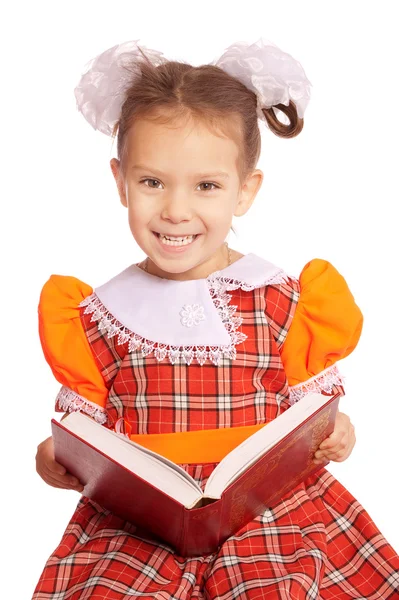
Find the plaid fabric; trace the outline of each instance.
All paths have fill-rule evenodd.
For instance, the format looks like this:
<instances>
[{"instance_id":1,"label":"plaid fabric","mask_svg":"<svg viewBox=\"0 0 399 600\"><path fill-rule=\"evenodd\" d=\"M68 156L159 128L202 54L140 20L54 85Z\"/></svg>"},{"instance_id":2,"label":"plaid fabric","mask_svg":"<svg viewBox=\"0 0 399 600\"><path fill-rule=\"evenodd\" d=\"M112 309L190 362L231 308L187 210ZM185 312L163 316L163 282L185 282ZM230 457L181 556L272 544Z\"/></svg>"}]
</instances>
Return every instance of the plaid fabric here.
<instances>
[{"instance_id":1,"label":"plaid fabric","mask_svg":"<svg viewBox=\"0 0 399 600\"><path fill-rule=\"evenodd\" d=\"M279 350L287 335L299 297L299 282L293 278L290 282L256 289L250 292L239 289L231 292L231 305L237 306L237 312L243 320L239 330L249 337L236 346L237 356L235 360L223 358L218 367L209 361L202 365L196 363L186 364L182 358L172 364L166 359L159 363L153 353L143 357L140 351L127 353L127 343L118 346L116 336L110 339L91 320L91 316L81 312L81 318L99 368L110 390L107 404L108 426L112 427L119 417L123 417L133 425L132 433L166 433L192 430L251 425L272 420L281 412L289 407L289 387L280 357Z\"/></svg>"},{"instance_id":2,"label":"plaid fabric","mask_svg":"<svg viewBox=\"0 0 399 600\"><path fill-rule=\"evenodd\" d=\"M117 517L94 502L82 496L58 546L49 558L38 581L32 600L125 599L132 597L162 600L281 598L285 600L399 599L399 558L360 504L328 471L322 469L228 539L218 552L202 557L184 558L137 527ZM132 424L134 433L157 433L247 425L269 421L289 407L289 388L279 353L292 321L299 296L299 283L292 278L289 282L249 291L234 290L231 301L243 319L240 329L249 337L236 347L237 357L235 361L223 360L220 365L158 362L152 354L144 357L139 352L127 353L127 346L118 346L115 338L108 339L82 310L82 321L98 365L110 389L107 408L109 427L121 416ZM204 487L216 464L187 465L183 467Z\"/></svg>"}]
</instances>

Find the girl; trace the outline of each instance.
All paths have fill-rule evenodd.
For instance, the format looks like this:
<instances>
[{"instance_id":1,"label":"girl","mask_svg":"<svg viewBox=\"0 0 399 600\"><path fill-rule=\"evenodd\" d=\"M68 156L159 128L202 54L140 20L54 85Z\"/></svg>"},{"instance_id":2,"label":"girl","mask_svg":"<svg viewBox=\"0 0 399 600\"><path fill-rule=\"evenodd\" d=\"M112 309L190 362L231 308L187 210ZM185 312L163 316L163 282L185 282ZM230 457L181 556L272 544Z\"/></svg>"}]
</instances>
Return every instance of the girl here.
<instances>
[{"instance_id":1,"label":"girl","mask_svg":"<svg viewBox=\"0 0 399 600\"><path fill-rule=\"evenodd\" d=\"M311 87L298 61L262 39L252 45L234 44L213 64L197 67L165 60L159 52L141 49L135 41L113 47L91 61L75 92L79 108L91 126L117 138L118 159L111 159L111 167L134 239L148 257L141 263L133 264L96 289L72 276L52 275L42 289L39 307L39 332L46 360L62 386L56 400L56 411L81 410L105 426L131 436L146 434L140 442L149 447L163 433L165 450L180 435L179 462L202 486L226 452L222 436L217 447L198 448L197 431L231 428L240 444L244 426L269 422L312 390L345 395L336 361L349 355L356 346L362 330L363 317L342 275L328 261L315 258L305 265L297 280L260 256L233 251L224 242L234 217L247 213L262 184L263 173L255 168L260 154L259 118L264 120L275 135L292 138L300 133ZM82 495L59 545L48 560L33 594L34 600L91 598L194 599L278 598L313 599L398 598L399 584L399 558L360 504L323 466L330 460L341 461L349 457L355 442L354 428L345 414L338 412L334 431L314 455L321 469L227 540L217 552L201 557L182 557L139 527L124 521ZM37 472L49 485L83 491L83 486L55 462L51 436L37 447ZM202 451L203 460L195 463L189 453ZM278 120L273 107L285 113L285 124Z\"/></svg>"}]
</instances>

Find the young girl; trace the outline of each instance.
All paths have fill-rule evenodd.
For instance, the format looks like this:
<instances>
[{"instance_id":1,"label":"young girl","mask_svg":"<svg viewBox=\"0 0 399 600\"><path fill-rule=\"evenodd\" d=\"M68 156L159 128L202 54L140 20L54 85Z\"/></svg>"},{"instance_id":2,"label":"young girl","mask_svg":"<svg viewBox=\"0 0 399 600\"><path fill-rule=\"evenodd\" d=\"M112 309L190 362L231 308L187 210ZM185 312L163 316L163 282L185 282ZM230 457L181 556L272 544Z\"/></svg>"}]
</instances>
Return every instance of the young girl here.
<instances>
[{"instance_id":1,"label":"young girl","mask_svg":"<svg viewBox=\"0 0 399 600\"><path fill-rule=\"evenodd\" d=\"M359 340L364 319L342 275L326 260L315 258L306 264L297 279L253 252L244 256L224 243L234 216L246 214L260 189L263 175L256 167L260 152L259 118L279 137L295 137L301 130L311 87L299 63L274 45L260 40L256 44L235 43L213 64L197 67L165 60L159 52L141 49L135 40L111 48L92 61L75 91L79 108L91 126L117 138L118 159L110 160L122 204L127 208L131 233L148 258L131 266L95 289L72 276L52 275L42 289L39 308L39 331L45 357L61 386L56 402L56 411L83 411L98 422L151 448L161 438L165 453L179 439L177 462L203 486L218 462L229 450L223 442L223 429L232 428L235 446L244 439L243 428L269 422L312 390L345 395L336 362L350 354ZM321 469L228 539L217 552L202 557L182 557L141 528L118 517L82 495L58 547L48 559L33 595L34 600L91 598L124 599L245 599L258 598L311 599L397 598L399 593L399 558L360 503L324 468L329 460L343 461L350 455L356 439L349 417L338 411L334 431L314 455ZM84 487L55 460L51 436L37 447L37 471L49 485L82 491ZM195 433L204 429L220 436L219 444L201 446ZM285 114L285 123L280 122L273 107Z\"/></svg>"}]
</instances>

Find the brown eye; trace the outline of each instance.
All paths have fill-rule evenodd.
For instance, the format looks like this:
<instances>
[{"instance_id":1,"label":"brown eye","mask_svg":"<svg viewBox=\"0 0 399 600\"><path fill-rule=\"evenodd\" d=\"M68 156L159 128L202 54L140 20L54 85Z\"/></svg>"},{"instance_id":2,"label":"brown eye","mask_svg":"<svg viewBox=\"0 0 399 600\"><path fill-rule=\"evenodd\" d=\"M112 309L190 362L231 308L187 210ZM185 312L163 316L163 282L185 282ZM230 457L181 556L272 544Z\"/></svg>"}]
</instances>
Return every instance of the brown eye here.
<instances>
[{"instance_id":1,"label":"brown eye","mask_svg":"<svg viewBox=\"0 0 399 600\"><path fill-rule=\"evenodd\" d=\"M214 186L213 187L213 189L218 189L218 185L217 187L216 184L209 182L204 182L198 185ZM213 191L213 190L209 188L204 190L202 191Z\"/></svg>"},{"instance_id":2,"label":"brown eye","mask_svg":"<svg viewBox=\"0 0 399 600\"><path fill-rule=\"evenodd\" d=\"M159 183L159 181L155 179L148 178L146 179L141 181L140 183L143 183L148 181L152 182L156 182ZM154 189L157 189L157 187L153 187L152 185L148 185L146 186Z\"/></svg>"}]
</instances>

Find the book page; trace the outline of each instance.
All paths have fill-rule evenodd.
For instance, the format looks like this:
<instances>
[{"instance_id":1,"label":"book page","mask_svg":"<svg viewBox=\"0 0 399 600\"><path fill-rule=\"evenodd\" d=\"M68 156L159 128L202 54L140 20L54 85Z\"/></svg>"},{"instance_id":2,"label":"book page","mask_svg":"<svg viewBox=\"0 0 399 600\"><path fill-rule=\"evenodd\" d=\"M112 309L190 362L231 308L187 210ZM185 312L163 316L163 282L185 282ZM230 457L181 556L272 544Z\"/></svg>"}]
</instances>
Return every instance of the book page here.
<instances>
[{"instance_id":1,"label":"book page","mask_svg":"<svg viewBox=\"0 0 399 600\"><path fill-rule=\"evenodd\" d=\"M139 451L147 454L152 457L168 466L171 469L177 472L180 476L184 478L188 481L190 485L193 485L202 493L201 489L193 478L183 469L177 464L165 457L131 440L125 436L112 431L116 435L119 437L129 445L132 445L141 450Z\"/></svg>"},{"instance_id":2,"label":"book page","mask_svg":"<svg viewBox=\"0 0 399 600\"><path fill-rule=\"evenodd\" d=\"M219 499L224 490L236 479L271 448L304 421L330 400L332 396L328 396L318 393L309 393L298 402L290 407L284 412L244 441L226 456L222 460L212 473L207 482L204 493L206 497Z\"/></svg>"},{"instance_id":3,"label":"book page","mask_svg":"<svg viewBox=\"0 0 399 600\"><path fill-rule=\"evenodd\" d=\"M67 416L62 422L63 426L141 478L171 497L175 499L185 506L189 506L196 502L202 495L202 490L192 477L176 464L164 457L147 449L124 436L106 428L81 412L77 411Z\"/></svg>"}]
</instances>

